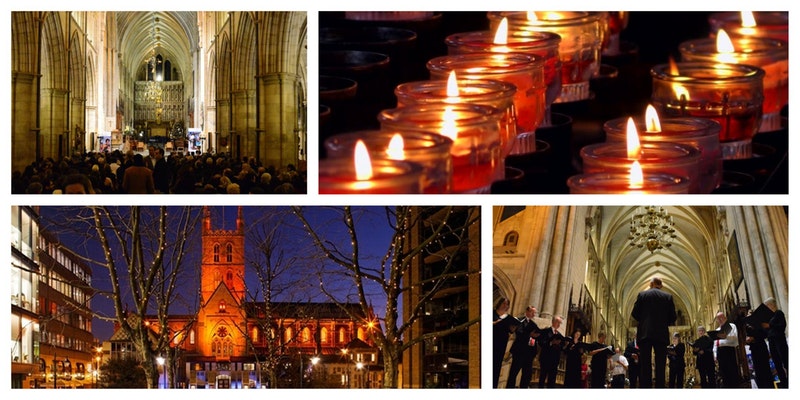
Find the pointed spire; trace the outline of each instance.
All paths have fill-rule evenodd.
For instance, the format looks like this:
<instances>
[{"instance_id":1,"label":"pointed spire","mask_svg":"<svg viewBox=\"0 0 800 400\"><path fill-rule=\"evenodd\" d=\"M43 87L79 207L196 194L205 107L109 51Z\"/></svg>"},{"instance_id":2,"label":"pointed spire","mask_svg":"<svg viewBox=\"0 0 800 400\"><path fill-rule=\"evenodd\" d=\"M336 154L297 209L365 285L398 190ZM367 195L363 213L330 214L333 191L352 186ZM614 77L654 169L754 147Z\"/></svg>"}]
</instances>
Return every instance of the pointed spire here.
<instances>
[{"instance_id":1,"label":"pointed spire","mask_svg":"<svg viewBox=\"0 0 800 400\"><path fill-rule=\"evenodd\" d=\"M208 206L204 206L203 209L203 234L210 232L211 228L211 217L210 210Z\"/></svg>"},{"instance_id":2,"label":"pointed spire","mask_svg":"<svg viewBox=\"0 0 800 400\"><path fill-rule=\"evenodd\" d=\"M244 228L243 215L243 207L239 205L238 209L237 220L237 230L239 233L243 233Z\"/></svg>"}]
</instances>

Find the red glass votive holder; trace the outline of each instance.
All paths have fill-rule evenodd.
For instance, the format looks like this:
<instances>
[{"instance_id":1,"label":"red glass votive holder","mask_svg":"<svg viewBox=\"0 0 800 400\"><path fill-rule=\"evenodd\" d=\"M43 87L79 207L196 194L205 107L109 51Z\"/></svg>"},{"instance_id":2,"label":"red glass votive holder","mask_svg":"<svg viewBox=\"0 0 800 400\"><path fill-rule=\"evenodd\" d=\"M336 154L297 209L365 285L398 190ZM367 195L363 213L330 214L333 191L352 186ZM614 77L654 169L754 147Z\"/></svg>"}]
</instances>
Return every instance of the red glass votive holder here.
<instances>
[{"instance_id":1,"label":"red glass votive holder","mask_svg":"<svg viewBox=\"0 0 800 400\"><path fill-rule=\"evenodd\" d=\"M450 154L453 142L450 138L438 134L423 132L406 132L370 130L338 134L326 139L324 145L329 158L337 158L352 159L356 143L360 140L364 142L370 155L370 160L391 159L398 159L416 163L422 166L422 193L429 194L443 194L452 192L452 158ZM395 134L401 136L403 143L402 150L388 148Z\"/></svg>"},{"instance_id":2,"label":"red glass votive holder","mask_svg":"<svg viewBox=\"0 0 800 400\"><path fill-rule=\"evenodd\" d=\"M559 52L562 63L562 84L561 93L556 102L560 103L584 100L590 97L589 83L591 78L599 69L602 45L605 28L605 14L601 12L579 12L569 11L547 12L537 12L535 20L529 18L529 12L489 12L490 30L494 32L504 16L508 18L509 32L513 35L521 31L553 32L561 37Z\"/></svg>"},{"instance_id":3,"label":"red glass votive holder","mask_svg":"<svg viewBox=\"0 0 800 400\"><path fill-rule=\"evenodd\" d=\"M453 139L451 150L453 169L453 193L482 193L490 192L491 182L504 178L505 168L501 158L500 139L500 123L503 113L491 106L472 104L446 104L440 103L408 106L383 111L377 116L383 130L418 131L440 133Z\"/></svg>"},{"instance_id":4,"label":"red glass votive holder","mask_svg":"<svg viewBox=\"0 0 800 400\"><path fill-rule=\"evenodd\" d=\"M717 50L716 39L707 38L685 41L679 46L682 61L691 62L720 62L751 65L761 68L765 71L763 82L764 97L762 108L762 119L759 132L768 132L777 130L781 128L780 110L788 104L789 96L789 76L788 43L783 41L773 39L752 37L731 37L731 41L734 49L732 53L722 53Z\"/></svg>"},{"instance_id":5,"label":"red glass votive holder","mask_svg":"<svg viewBox=\"0 0 800 400\"><path fill-rule=\"evenodd\" d=\"M512 52L530 54L544 59L544 78L546 87L545 98L545 113L543 125L550 126L550 105L559 97L561 90L561 62L558 51L561 38L557 34L549 32L521 31L507 35L507 44L494 44L495 32L489 31L474 31L454 34L445 38L445 42L448 47L448 54L455 55L459 54L487 52L492 53L508 53ZM519 132L531 132L526 127Z\"/></svg>"},{"instance_id":6,"label":"red glass votive holder","mask_svg":"<svg viewBox=\"0 0 800 400\"><path fill-rule=\"evenodd\" d=\"M762 113L764 71L757 67L740 64L687 63L676 63L677 72L671 72L668 64L655 65L651 70L653 88L651 98L653 105L661 116L666 118L677 117L696 117L713 119L720 124L720 142L723 160L752 158L752 137L758 131Z\"/></svg>"},{"instance_id":7,"label":"red glass votive holder","mask_svg":"<svg viewBox=\"0 0 800 400\"><path fill-rule=\"evenodd\" d=\"M730 36L742 36L766 38L789 41L789 12L753 12L753 16L755 21L756 26L744 26L742 18L741 12L717 12L711 14L708 20L711 27L711 35L714 36L720 29L724 29Z\"/></svg>"},{"instance_id":8,"label":"red glass votive holder","mask_svg":"<svg viewBox=\"0 0 800 400\"><path fill-rule=\"evenodd\" d=\"M352 158L339 158L335 159L324 159L319 161L319 194L419 194L422 190L422 166L412 162L392 160L371 160L373 174L371 178L363 180L356 179L355 163Z\"/></svg>"},{"instance_id":9,"label":"red glass votive holder","mask_svg":"<svg viewBox=\"0 0 800 400\"><path fill-rule=\"evenodd\" d=\"M722 180L722 154L719 141L720 124L715 121L704 118L679 117L660 119L661 130L657 132L648 132L644 122L636 122L639 139L643 143L657 142L674 143L680 143L696 147L700 152L699 170L697 180L692 184L696 189L696 193L710 193L719 186ZM627 118L618 118L605 122L604 127L607 142L626 143L627 137Z\"/></svg>"},{"instance_id":10,"label":"red glass votive holder","mask_svg":"<svg viewBox=\"0 0 800 400\"><path fill-rule=\"evenodd\" d=\"M626 143L605 142L588 145L583 147L580 152L583 164L583 173L624 173L628 172L633 161L638 161L644 174L664 173L687 178L690 184L689 193L700 193L699 174L700 151L693 146L676 143L661 143L657 142L641 143L641 151L638 158L629 157Z\"/></svg>"},{"instance_id":11,"label":"red glass votive holder","mask_svg":"<svg viewBox=\"0 0 800 400\"><path fill-rule=\"evenodd\" d=\"M571 194L684 194L689 193L689 182L686 178L668 174L644 174L643 181L640 185L631 185L629 173L592 173L572 176L566 181Z\"/></svg>"},{"instance_id":12,"label":"red glass votive holder","mask_svg":"<svg viewBox=\"0 0 800 400\"><path fill-rule=\"evenodd\" d=\"M516 110L518 133L533 131L540 125L544 117L545 105L544 60L540 57L519 53L472 53L466 54L442 56L429 60L427 66L432 80L447 80L452 70L456 73L457 79L486 80L497 80L513 84L516 88L514 103ZM504 140L502 144L504 156L509 153L513 145L513 139L508 141Z\"/></svg>"},{"instance_id":13,"label":"red glass votive holder","mask_svg":"<svg viewBox=\"0 0 800 400\"><path fill-rule=\"evenodd\" d=\"M518 133L516 111L514 104L514 97L517 90L514 84L495 80L466 80L457 79L459 93L458 97L448 96L448 80L436 80L409 82L398 85L394 91L397 98L397 106L402 107L419 104L435 104L439 103L450 104L458 103L479 104L495 107L502 112L501 125L501 140L503 144L502 157L507 156L510 152Z\"/></svg>"}]
</instances>

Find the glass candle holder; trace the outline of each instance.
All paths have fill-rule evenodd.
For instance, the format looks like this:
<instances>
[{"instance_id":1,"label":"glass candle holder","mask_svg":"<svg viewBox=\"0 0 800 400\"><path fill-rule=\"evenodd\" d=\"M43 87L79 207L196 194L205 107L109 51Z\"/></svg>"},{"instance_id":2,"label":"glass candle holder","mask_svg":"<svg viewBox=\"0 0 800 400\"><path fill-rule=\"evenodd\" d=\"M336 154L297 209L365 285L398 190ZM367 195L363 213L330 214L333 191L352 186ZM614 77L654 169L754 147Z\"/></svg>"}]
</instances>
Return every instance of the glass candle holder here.
<instances>
[{"instance_id":1,"label":"glass candle holder","mask_svg":"<svg viewBox=\"0 0 800 400\"><path fill-rule=\"evenodd\" d=\"M660 120L661 128L659 132L648 131L644 121L636 122L637 131L641 143L661 142L668 143L679 143L696 147L700 152L699 170L697 179L693 185L698 193L710 193L719 186L722 180L722 156L719 139L720 124L714 121L704 118L679 117L675 118L667 118ZM627 137L627 118L618 118L605 122L604 127L607 142L626 143Z\"/></svg>"},{"instance_id":2,"label":"glass candle holder","mask_svg":"<svg viewBox=\"0 0 800 400\"><path fill-rule=\"evenodd\" d=\"M720 29L724 29L730 36L740 36L766 38L789 41L789 12L753 12L755 26L744 26L741 12L717 12L711 14L708 19L711 27L711 35L714 36Z\"/></svg>"},{"instance_id":3,"label":"glass candle holder","mask_svg":"<svg viewBox=\"0 0 800 400\"><path fill-rule=\"evenodd\" d=\"M437 57L428 61L427 66L432 80L447 80L451 71L455 71L457 79L488 80L497 80L513 84L516 88L514 103L516 110L518 133L535 131L543 119L545 107L544 63L542 57L519 53L473 53L469 54L453 55ZM513 145L513 139L502 143L504 156L509 153Z\"/></svg>"},{"instance_id":4,"label":"glass candle holder","mask_svg":"<svg viewBox=\"0 0 800 400\"><path fill-rule=\"evenodd\" d=\"M556 12L489 12L490 30L495 31L504 16L508 18L509 32L513 34L526 31L551 32L558 34L561 38L559 53L562 63L562 84L561 93L556 102L560 103L584 100L590 97L589 81L599 69L603 36L605 28L605 14L601 12L584 12L560 11Z\"/></svg>"},{"instance_id":5,"label":"glass candle holder","mask_svg":"<svg viewBox=\"0 0 800 400\"><path fill-rule=\"evenodd\" d=\"M583 174L571 176L567 181L568 186L571 194L684 194L688 193L689 187L689 181L685 178L668 174L645 174L642 185L631 185L628 173L593 173L591 174Z\"/></svg>"},{"instance_id":6,"label":"glass candle holder","mask_svg":"<svg viewBox=\"0 0 800 400\"><path fill-rule=\"evenodd\" d=\"M780 110L788 104L789 97L788 92L789 67L788 54L788 43L780 40L750 37L732 37L731 41L733 45L733 52L723 53L718 51L716 39L707 38L685 41L679 47L681 54L682 61L691 62L719 62L745 64L759 67L764 70L763 88L764 94L762 109L762 119L759 131L764 132L774 131L781 128Z\"/></svg>"},{"instance_id":7,"label":"glass candle holder","mask_svg":"<svg viewBox=\"0 0 800 400\"><path fill-rule=\"evenodd\" d=\"M507 37L507 43L502 45L494 44L495 32L491 31L475 31L453 34L445 38L445 42L448 47L448 54L453 55L472 53L508 53L512 52L530 54L544 59L544 81L546 86L545 99L545 113L542 125L550 126L550 108L553 102L559 97L561 90L561 62L558 51L561 38L557 34L550 32L537 32L521 31ZM520 132L531 132L524 129Z\"/></svg>"},{"instance_id":8,"label":"glass candle holder","mask_svg":"<svg viewBox=\"0 0 800 400\"><path fill-rule=\"evenodd\" d=\"M443 194L452 192L452 158L450 154L453 142L450 138L438 134L423 132L408 132L371 130L338 134L326 139L324 145L329 158L337 158L352 159L356 143L360 140L364 142L370 155L371 160L390 159L397 159L416 163L422 166L422 192L426 194ZM400 135L403 145L402 149L389 148L395 135Z\"/></svg>"},{"instance_id":9,"label":"glass candle holder","mask_svg":"<svg viewBox=\"0 0 800 400\"><path fill-rule=\"evenodd\" d=\"M701 193L699 174L700 151L693 146L676 143L664 143L654 142L641 144L641 150L639 158L633 158L629 157L626 143L605 142L588 145L583 147L580 152L583 163L583 173L624 173L628 171L633 161L638 161L644 174L664 173L687 178L690 184L689 193Z\"/></svg>"},{"instance_id":10,"label":"glass candle holder","mask_svg":"<svg viewBox=\"0 0 800 400\"><path fill-rule=\"evenodd\" d=\"M677 63L672 73L668 64L655 65L651 70L653 81L652 102L658 113L666 118L682 116L708 118L720 123L720 142L723 159L740 159L752 157L752 137L758 131L762 112L764 71L757 67L739 64L685 63Z\"/></svg>"},{"instance_id":11,"label":"glass candle holder","mask_svg":"<svg viewBox=\"0 0 800 400\"><path fill-rule=\"evenodd\" d=\"M421 194L423 168L418 164L410 162L384 159L380 160L371 160L373 175L370 179L360 180L356 178L355 164L353 159L339 158L335 159L324 159L319 161L319 194Z\"/></svg>"},{"instance_id":12,"label":"glass candle holder","mask_svg":"<svg viewBox=\"0 0 800 400\"><path fill-rule=\"evenodd\" d=\"M419 104L433 104L442 103L449 104L458 103L479 104L488 105L496 108L502 112L501 125L501 134L502 152L503 158L510 153L518 133L516 112L514 104L514 97L517 91L515 85L505 82L493 80L473 80L467 79L463 80L457 79L459 97L447 96L448 80L436 80L409 82L397 86L395 92L398 107L402 107Z\"/></svg>"},{"instance_id":13,"label":"glass candle holder","mask_svg":"<svg viewBox=\"0 0 800 400\"><path fill-rule=\"evenodd\" d=\"M415 105L382 111L378 117L383 130L435 132L450 137L453 141L451 152L453 167L453 193L488 193L492 182L504 178L505 168L501 158L500 139L500 121L503 113L493 107L484 105L456 103L458 104L433 104Z\"/></svg>"}]
</instances>

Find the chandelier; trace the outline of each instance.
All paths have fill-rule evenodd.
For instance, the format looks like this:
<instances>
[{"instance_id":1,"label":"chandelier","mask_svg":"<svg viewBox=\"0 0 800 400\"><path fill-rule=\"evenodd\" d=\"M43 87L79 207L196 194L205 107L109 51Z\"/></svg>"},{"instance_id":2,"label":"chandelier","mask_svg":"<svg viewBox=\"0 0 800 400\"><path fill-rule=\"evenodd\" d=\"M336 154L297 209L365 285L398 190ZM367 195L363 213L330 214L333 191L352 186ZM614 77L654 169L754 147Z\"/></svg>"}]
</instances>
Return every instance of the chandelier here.
<instances>
[{"instance_id":1,"label":"chandelier","mask_svg":"<svg viewBox=\"0 0 800 400\"><path fill-rule=\"evenodd\" d=\"M158 106L162 103L162 96L163 92L160 80L157 74L157 65L161 63L161 61L158 57L158 49L161 43L160 29L157 25L160 20L157 16L154 19L151 33L152 47L148 55L144 61L150 74L153 78L153 80L148 80L145 89L144 96L147 101L154 103Z\"/></svg>"},{"instance_id":2,"label":"chandelier","mask_svg":"<svg viewBox=\"0 0 800 400\"><path fill-rule=\"evenodd\" d=\"M641 248L645 248L652 253L667 248L671 247L672 242L676 237L673 219L663 207L648 206L646 207L639 207L633 216L630 225L630 233L628 237L631 246Z\"/></svg>"}]
</instances>

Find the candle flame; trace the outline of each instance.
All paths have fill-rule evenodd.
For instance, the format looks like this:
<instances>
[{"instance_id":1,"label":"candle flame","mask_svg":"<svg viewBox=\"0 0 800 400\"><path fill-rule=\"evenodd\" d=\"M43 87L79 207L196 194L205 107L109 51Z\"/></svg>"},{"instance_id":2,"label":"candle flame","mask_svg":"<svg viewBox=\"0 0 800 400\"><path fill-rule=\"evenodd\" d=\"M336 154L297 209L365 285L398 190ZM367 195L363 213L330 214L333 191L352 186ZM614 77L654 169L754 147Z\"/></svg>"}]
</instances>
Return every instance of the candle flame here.
<instances>
[{"instance_id":1,"label":"candle flame","mask_svg":"<svg viewBox=\"0 0 800 400\"><path fill-rule=\"evenodd\" d=\"M716 45L718 54L717 57L717 61L725 63L736 63L735 58L733 54L735 51L734 47L729 35L722 29L719 29L717 36Z\"/></svg>"},{"instance_id":2,"label":"candle flame","mask_svg":"<svg viewBox=\"0 0 800 400\"><path fill-rule=\"evenodd\" d=\"M679 75L679 69L677 64L674 58L670 56L668 60L669 70L669 74L675 76Z\"/></svg>"},{"instance_id":3,"label":"candle flame","mask_svg":"<svg viewBox=\"0 0 800 400\"><path fill-rule=\"evenodd\" d=\"M661 132L660 120L659 119L658 114L656 110L652 105L648 105L646 109L645 119L646 123L646 132Z\"/></svg>"},{"instance_id":4,"label":"candle flame","mask_svg":"<svg viewBox=\"0 0 800 400\"><path fill-rule=\"evenodd\" d=\"M690 100L690 97L688 89L686 89L683 85L679 84L673 84L673 90L675 94L677 99L681 101L686 101Z\"/></svg>"},{"instance_id":5,"label":"candle flame","mask_svg":"<svg viewBox=\"0 0 800 400\"><path fill-rule=\"evenodd\" d=\"M456 140L458 136L456 126L456 113L452 107L446 107L443 114L442 129L440 133L441 134L450 138L454 141Z\"/></svg>"},{"instance_id":6,"label":"candle flame","mask_svg":"<svg viewBox=\"0 0 800 400\"><path fill-rule=\"evenodd\" d=\"M395 133L392 137L389 144L386 152L390 159L397 160L405 160L404 149L404 142L402 137L399 133Z\"/></svg>"},{"instance_id":7,"label":"candle flame","mask_svg":"<svg viewBox=\"0 0 800 400\"><path fill-rule=\"evenodd\" d=\"M371 162L369 154L365 144L361 139L356 144L354 154L354 160L356 175L356 180L362 181L371 179L373 175Z\"/></svg>"},{"instance_id":8,"label":"candle flame","mask_svg":"<svg viewBox=\"0 0 800 400\"><path fill-rule=\"evenodd\" d=\"M752 28L756 26L756 21L754 15L752 11L742 11L741 14L742 27L747 28Z\"/></svg>"},{"instance_id":9,"label":"candle flame","mask_svg":"<svg viewBox=\"0 0 800 400\"><path fill-rule=\"evenodd\" d=\"M455 98L452 100L458 100L459 94L459 90L455 70L450 72L448 79L446 93L449 98Z\"/></svg>"},{"instance_id":10,"label":"candle flame","mask_svg":"<svg viewBox=\"0 0 800 400\"><path fill-rule=\"evenodd\" d=\"M508 20L505 16L499 24L495 33L494 40L493 44L504 45L508 45Z\"/></svg>"},{"instance_id":11,"label":"candle flame","mask_svg":"<svg viewBox=\"0 0 800 400\"><path fill-rule=\"evenodd\" d=\"M641 154L641 147L636 126L632 118L629 117L627 121L627 128L626 132L627 142L627 152L628 158L633 159L639 159Z\"/></svg>"},{"instance_id":12,"label":"candle flame","mask_svg":"<svg viewBox=\"0 0 800 400\"><path fill-rule=\"evenodd\" d=\"M629 189L642 189L644 181L642 169L638 161L634 161L631 166L629 173Z\"/></svg>"}]
</instances>

